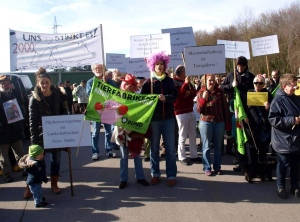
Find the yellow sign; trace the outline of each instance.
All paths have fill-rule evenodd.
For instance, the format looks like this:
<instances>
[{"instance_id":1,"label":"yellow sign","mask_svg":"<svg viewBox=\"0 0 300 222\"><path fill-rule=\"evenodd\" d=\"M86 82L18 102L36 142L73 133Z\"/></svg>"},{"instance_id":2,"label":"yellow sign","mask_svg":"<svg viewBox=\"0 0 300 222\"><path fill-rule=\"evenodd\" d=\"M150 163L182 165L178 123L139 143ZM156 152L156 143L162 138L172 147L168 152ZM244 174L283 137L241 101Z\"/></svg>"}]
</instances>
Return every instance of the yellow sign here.
<instances>
[{"instance_id":1,"label":"yellow sign","mask_svg":"<svg viewBox=\"0 0 300 222\"><path fill-rule=\"evenodd\" d=\"M247 92L247 105L250 106L264 106L264 103L268 101L268 92Z\"/></svg>"},{"instance_id":2,"label":"yellow sign","mask_svg":"<svg viewBox=\"0 0 300 222\"><path fill-rule=\"evenodd\" d=\"M297 86L299 87L296 91L295 89L295 95L300 96L300 84L298 81Z\"/></svg>"}]
</instances>

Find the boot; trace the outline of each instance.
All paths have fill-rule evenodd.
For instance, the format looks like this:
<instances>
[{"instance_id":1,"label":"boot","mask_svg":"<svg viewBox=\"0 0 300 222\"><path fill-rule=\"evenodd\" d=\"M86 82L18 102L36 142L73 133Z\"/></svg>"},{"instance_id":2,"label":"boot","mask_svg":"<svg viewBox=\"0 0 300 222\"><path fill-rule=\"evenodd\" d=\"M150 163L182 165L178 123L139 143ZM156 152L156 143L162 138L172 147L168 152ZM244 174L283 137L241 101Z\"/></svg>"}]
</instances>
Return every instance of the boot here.
<instances>
[{"instance_id":1,"label":"boot","mask_svg":"<svg viewBox=\"0 0 300 222\"><path fill-rule=\"evenodd\" d=\"M51 175L51 187L52 191L56 194L60 194L60 190L58 186L57 185L57 184L59 177L58 175Z\"/></svg>"},{"instance_id":2,"label":"boot","mask_svg":"<svg viewBox=\"0 0 300 222\"><path fill-rule=\"evenodd\" d=\"M30 199L32 196L32 194L30 190L28 184L26 187L23 195L24 199Z\"/></svg>"}]
</instances>

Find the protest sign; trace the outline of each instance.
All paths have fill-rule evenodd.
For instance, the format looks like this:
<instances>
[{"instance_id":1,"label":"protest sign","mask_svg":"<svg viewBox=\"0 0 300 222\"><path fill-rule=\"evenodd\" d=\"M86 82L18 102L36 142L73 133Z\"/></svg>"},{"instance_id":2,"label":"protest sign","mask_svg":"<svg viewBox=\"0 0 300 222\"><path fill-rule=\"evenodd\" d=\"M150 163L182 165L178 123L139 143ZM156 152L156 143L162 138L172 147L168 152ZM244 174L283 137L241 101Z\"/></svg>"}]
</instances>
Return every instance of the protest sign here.
<instances>
[{"instance_id":1,"label":"protest sign","mask_svg":"<svg viewBox=\"0 0 300 222\"><path fill-rule=\"evenodd\" d=\"M163 52L162 51L169 55L171 54L170 38L170 34L169 33L165 33L166 34L141 35L139 36L131 36L130 39L130 58L144 58L148 57L152 54L154 53Z\"/></svg>"},{"instance_id":2,"label":"protest sign","mask_svg":"<svg viewBox=\"0 0 300 222\"><path fill-rule=\"evenodd\" d=\"M56 148L62 148L84 146L91 146L91 140L90 121L84 121L84 114L75 114L73 115L66 115L44 116L42 118L43 135L44 147L45 149Z\"/></svg>"},{"instance_id":3,"label":"protest sign","mask_svg":"<svg viewBox=\"0 0 300 222\"><path fill-rule=\"evenodd\" d=\"M251 39L252 53L254 57L256 56L267 55L272 54L279 53L278 39L277 35L271 35L273 36L268 36L259 38Z\"/></svg>"},{"instance_id":4,"label":"protest sign","mask_svg":"<svg viewBox=\"0 0 300 222\"><path fill-rule=\"evenodd\" d=\"M186 73L189 73L189 75L200 75L209 73L212 74L217 74L224 73L226 72L225 65L225 46L223 45L214 45L212 46L211 46L188 47L184 49L185 62L186 66Z\"/></svg>"},{"instance_id":5,"label":"protest sign","mask_svg":"<svg viewBox=\"0 0 300 222\"><path fill-rule=\"evenodd\" d=\"M250 106L264 106L264 103L268 101L268 93L266 92L247 92L247 105Z\"/></svg>"},{"instance_id":6,"label":"protest sign","mask_svg":"<svg viewBox=\"0 0 300 222\"><path fill-rule=\"evenodd\" d=\"M126 58L126 72L132 74L137 77L142 77L149 78L150 76L150 72L146 64L145 59L141 58Z\"/></svg>"},{"instance_id":7,"label":"protest sign","mask_svg":"<svg viewBox=\"0 0 300 222\"><path fill-rule=\"evenodd\" d=\"M138 94L125 91L121 90L95 78L94 80L85 115L85 119L109 124L119 126L126 129L131 130L145 134L151 121L154 110L155 110L158 99L158 95L154 94L147 95L143 94Z\"/></svg>"},{"instance_id":8,"label":"protest sign","mask_svg":"<svg viewBox=\"0 0 300 222\"><path fill-rule=\"evenodd\" d=\"M226 58L235 59L241 56L243 56L250 60L249 44L248 42L236 41L221 40L217 40L217 44L224 44L225 46L225 56Z\"/></svg>"},{"instance_id":9,"label":"protest sign","mask_svg":"<svg viewBox=\"0 0 300 222\"><path fill-rule=\"evenodd\" d=\"M74 67L88 65L92 63L103 63L104 59L103 56L102 35L101 26L93 29L78 32L68 33L57 33L53 34L39 33L32 33L14 30L10 30L10 49L11 71L21 70L36 69L40 67L51 68Z\"/></svg>"},{"instance_id":10,"label":"protest sign","mask_svg":"<svg viewBox=\"0 0 300 222\"><path fill-rule=\"evenodd\" d=\"M126 67L126 63L125 54L120 54L106 53L106 68L111 69L122 69Z\"/></svg>"},{"instance_id":11,"label":"protest sign","mask_svg":"<svg viewBox=\"0 0 300 222\"><path fill-rule=\"evenodd\" d=\"M18 103L16 99L13 99L3 103L3 107L5 115L6 115L7 121L8 124L16 122L24 119L24 118Z\"/></svg>"}]
</instances>

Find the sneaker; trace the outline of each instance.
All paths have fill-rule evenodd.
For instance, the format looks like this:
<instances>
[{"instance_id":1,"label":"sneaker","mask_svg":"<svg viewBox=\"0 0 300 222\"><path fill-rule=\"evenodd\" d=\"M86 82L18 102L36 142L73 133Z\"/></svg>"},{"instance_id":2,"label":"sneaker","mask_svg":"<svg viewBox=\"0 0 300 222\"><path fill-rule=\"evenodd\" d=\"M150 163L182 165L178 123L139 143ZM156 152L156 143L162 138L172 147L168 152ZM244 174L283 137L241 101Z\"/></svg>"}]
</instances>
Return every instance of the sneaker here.
<instances>
[{"instance_id":1,"label":"sneaker","mask_svg":"<svg viewBox=\"0 0 300 222\"><path fill-rule=\"evenodd\" d=\"M210 170L206 170L205 173L206 176L211 176L212 174Z\"/></svg>"},{"instance_id":2,"label":"sneaker","mask_svg":"<svg viewBox=\"0 0 300 222\"><path fill-rule=\"evenodd\" d=\"M182 159L184 160L179 160L180 163L187 166L188 165L190 165L188 161L186 160L188 159Z\"/></svg>"},{"instance_id":3,"label":"sneaker","mask_svg":"<svg viewBox=\"0 0 300 222\"><path fill-rule=\"evenodd\" d=\"M99 158L99 154L98 153L94 153L92 156L92 160L98 160Z\"/></svg>"},{"instance_id":4,"label":"sneaker","mask_svg":"<svg viewBox=\"0 0 300 222\"><path fill-rule=\"evenodd\" d=\"M151 185L157 185L159 182L159 177L153 177L151 181Z\"/></svg>"},{"instance_id":5,"label":"sneaker","mask_svg":"<svg viewBox=\"0 0 300 222\"><path fill-rule=\"evenodd\" d=\"M47 202L46 201L42 201L41 203L35 205L36 208L39 208L47 205Z\"/></svg>"},{"instance_id":6,"label":"sneaker","mask_svg":"<svg viewBox=\"0 0 300 222\"><path fill-rule=\"evenodd\" d=\"M172 187L176 184L176 180L174 179L169 180L167 181L167 185L168 187Z\"/></svg>"},{"instance_id":7,"label":"sneaker","mask_svg":"<svg viewBox=\"0 0 300 222\"><path fill-rule=\"evenodd\" d=\"M7 183L13 182L15 180L9 175L5 176L4 177L4 181Z\"/></svg>"},{"instance_id":8,"label":"sneaker","mask_svg":"<svg viewBox=\"0 0 300 222\"><path fill-rule=\"evenodd\" d=\"M299 189L293 189L295 190L290 190L290 193L294 195L295 195L296 198L300 198L300 193Z\"/></svg>"},{"instance_id":9,"label":"sneaker","mask_svg":"<svg viewBox=\"0 0 300 222\"><path fill-rule=\"evenodd\" d=\"M150 161L150 157L149 156L145 156L144 158L144 162L146 162Z\"/></svg>"},{"instance_id":10,"label":"sneaker","mask_svg":"<svg viewBox=\"0 0 300 222\"><path fill-rule=\"evenodd\" d=\"M15 165L12 167L12 171L17 172L18 172L22 169L17 165Z\"/></svg>"},{"instance_id":11,"label":"sneaker","mask_svg":"<svg viewBox=\"0 0 300 222\"><path fill-rule=\"evenodd\" d=\"M144 179L139 179L141 180L137 180L137 184L138 183L144 186L149 186L149 183Z\"/></svg>"},{"instance_id":12,"label":"sneaker","mask_svg":"<svg viewBox=\"0 0 300 222\"><path fill-rule=\"evenodd\" d=\"M119 189L124 189L127 185L127 181L121 181L119 185Z\"/></svg>"},{"instance_id":13,"label":"sneaker","mask_svg":"<svg viewBox=\"0 0 300 222\"><path fill-rule=\"evenodd\" d=\"M277 192L278 196L282 199L287 199L287 194L284 189L285 188L279 188Z\"/></svg>"},{"instance_id":14,"label":"sneaker","mask_svg":"<svg viewBox=\"0 0 300 222\"><path fill-rule=\"evenodd\" d=\"M106 153L106 156L111 158L115 158L116 156L116 154L111 151L110 151Z\"/></svg>"}]
</instances>

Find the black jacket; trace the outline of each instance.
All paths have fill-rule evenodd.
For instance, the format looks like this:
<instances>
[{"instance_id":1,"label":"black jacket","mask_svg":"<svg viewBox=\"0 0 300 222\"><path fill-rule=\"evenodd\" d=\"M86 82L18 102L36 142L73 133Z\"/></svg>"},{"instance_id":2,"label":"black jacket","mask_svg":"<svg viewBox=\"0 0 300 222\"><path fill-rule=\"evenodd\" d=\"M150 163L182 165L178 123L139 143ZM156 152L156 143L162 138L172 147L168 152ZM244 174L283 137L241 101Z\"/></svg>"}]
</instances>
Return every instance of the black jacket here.
<instances>
[{"instance_id":1,"label":"black jacket","mask_svg":"<svg viewBox=\"0 0 300 222\"><path fill-rule=\"evenodd\" d=\"M29 119L31 139L31 144L37 144L43 147L42 136L42 116L63 115L68 114L68 108L66 96L59 89L53 86L51 86L52 95L51 95L53 103L51 104L47 103L45 98L38 87L35 87L34 91L29 103Z\"/></svg>"},{"instance_id":2,"label":"black jacket","mask_svg":"<svg viewBox=\"0 0 300 222\"><path fill-rule=\"evenodd\" d=\"M162 101L158 100L158 102L152 117L152 121L161 121L165 119L171 118L175 118L174 109L174 103L177 97L177 91L175 87L174 82L170 77L166 76L164 80L160 81L153 78L153 94L163 94L167 100L163 103ZM141 94L150 94L151 92L151 81L148 79L143 85L142 89L141 90Z\"/></svg>"},{"instance_id":3,"label":"black jacket","mask_svg":"<svg viewBox=\"0 0 300 222\"><path fill-rule=\"evenodd\" d=\"M295 153L300 153L300 124L293 127L295 124L295 117L300 117L300 98L295 95L289 96L280 88L276 91L276 95L271 104L270 108L269 117L269 121L272 127L271 136L272 146L275 151L282 154Z\"/></svg>"}]
</instances>

